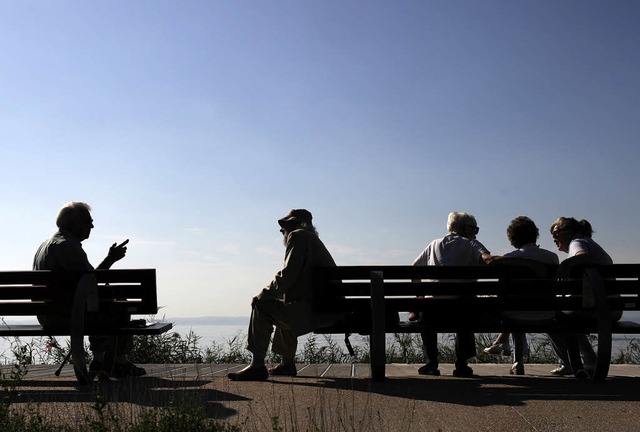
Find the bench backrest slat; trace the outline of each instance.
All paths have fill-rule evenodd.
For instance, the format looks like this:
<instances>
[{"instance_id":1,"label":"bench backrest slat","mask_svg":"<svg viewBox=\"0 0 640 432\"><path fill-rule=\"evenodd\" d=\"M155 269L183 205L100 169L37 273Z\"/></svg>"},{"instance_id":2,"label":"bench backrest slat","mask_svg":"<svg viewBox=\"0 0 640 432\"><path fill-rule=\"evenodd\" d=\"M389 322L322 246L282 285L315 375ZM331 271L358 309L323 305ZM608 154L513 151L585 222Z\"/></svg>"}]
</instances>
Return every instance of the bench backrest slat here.
<instances>
[{"instance_id":1,"label":"bench backrest slat","mask_svg":"<svg viewBox=\"0 0 640 432\"><path fill-rule=\"evenodd\" d=\"M0 271L0 316L29 316L56 312L60 312L62 303L68 305L72 301L75 288L74 284L80 279L81 273L73 272L27 271ZM156 314L158 309L157 296L156 277L154 269L129 269L125 270L94 270L98 284L98 291L103 309L107 307L114 311L126 311L137 314ZM113 299L127 299L126 305L123 301L111 304Z\"/></svg>"},{"instance_id":2,"label":"bench backrest slat","mask_svg":"<svg viewBox=\"0 0 640 432\"><path fill-rule=\"evenodd\" d=\"M469 301L479 304L495 304L525 310L536 310L532 307L546 306L547 310L563 310L567 308L581 309L584 283L581 277L577 277L560 281L555 276L543 277L535 277L530 270L521 267L495 266L346 266L319 268L315 272L314 302L316 310L329 311L334 300L344 297L349 301L359 297L367 299L371 297L371 271L382 272L384 280L384 298L426 296L494 296L494 299L486 301L476 298ZM616 264L597 267L601 272L605 289L609 296L608 300L611 310L640 310L640 264ZM570 300L560 300L556 296L571 296L576 298ZM557 268L549 266L549 274L554 275ZM408 304L415 300L408 300L403 304ZM411 282L419 278L420 282ZM620 295L621 299L614 298Z\"/></svg>"}]
</instances>

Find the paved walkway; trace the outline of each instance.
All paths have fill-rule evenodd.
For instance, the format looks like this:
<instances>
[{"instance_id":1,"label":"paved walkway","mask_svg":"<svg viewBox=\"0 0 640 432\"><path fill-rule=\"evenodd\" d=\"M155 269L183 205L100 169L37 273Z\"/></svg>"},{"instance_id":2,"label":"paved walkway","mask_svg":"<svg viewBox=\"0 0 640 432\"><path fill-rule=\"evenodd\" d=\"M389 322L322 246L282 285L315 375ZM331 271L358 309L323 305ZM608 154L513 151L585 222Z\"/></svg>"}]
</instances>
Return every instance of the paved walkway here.
<instances>
[{"instance_id":1,"label":"paved walkway","mask_svg":"<svg viewBox=\"0 0 640 432\"><path fill-rule=\"evenodd\" d=\"M233 382L226 379L226 373L239 369L242 365L145 365L149 373L146 377L109 383L104 387L108 408L126 422L141 410L184 403L204 408L209 417L241 425L243 430L256 431L284 430L289 431L477 431L640 431L640 365L612 365L609 379L602 384L548 375L552 365L527 365L525 376L510 376L508 364L485 364L473 365L477 378L456 378L451 375L453 365L441 365L441 377L425 377L417 375L418 365L393 364L387 366L387 381L373 384L368 378L368 365L301 365L298 378L283 377L255 383ZM30 366L28 375L14 396L14 406L38 403L41 411L55 419L78 420L90 415L95 398L93 390L77 389L71 368L67 366L60 377L53 376L54 366Z\"/></svg>"}]
</instances>

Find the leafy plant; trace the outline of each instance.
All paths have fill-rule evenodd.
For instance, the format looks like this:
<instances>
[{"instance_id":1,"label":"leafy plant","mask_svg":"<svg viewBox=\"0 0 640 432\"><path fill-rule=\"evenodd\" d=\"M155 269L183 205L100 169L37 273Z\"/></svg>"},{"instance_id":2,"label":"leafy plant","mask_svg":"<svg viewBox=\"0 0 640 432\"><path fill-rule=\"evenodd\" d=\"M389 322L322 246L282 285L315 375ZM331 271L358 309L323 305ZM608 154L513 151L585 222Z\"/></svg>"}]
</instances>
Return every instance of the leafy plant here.
<instances>
[{"instance_id":1,"label":"leafy plant","mask_svg":"<svg viewBox=\"0 0 640 432\"><path fill-rule=\"evenodd\" d=\"M133 337L133 346L129 356L130 360L137 363L152 363L156 364L171 363L203 363L203 354L199 345L200 337L192 329L186 335L182 336L176 332L157 335L138 335Z\"/></svg>"},{"instance_id":2,"label":"leafy plant","mask_svg":"<svg viewBox=\"0 0 640 432\"><path fill-rule=\"evenodd\" d=\"M626 347L618 349L618 352L612 354L612 363L623 364L640 364L640 341L634 338L633 338L629 340L628 339Z\"/></svg>"},{"instance_id":3,"label":"leafy plant","mask_svg":"<svg viewBox=\"0 0 640 432\"><path fill-rule=\"evenodd\" d=\"M223 364L246 363L250 361L250 354L245 350L244 345L245 339L241 333L239 333L229 339L226 339L224 344L220 343L214 341L212 345L204 350L204 362L209 363Z\"/></svg>"}]
</instances>

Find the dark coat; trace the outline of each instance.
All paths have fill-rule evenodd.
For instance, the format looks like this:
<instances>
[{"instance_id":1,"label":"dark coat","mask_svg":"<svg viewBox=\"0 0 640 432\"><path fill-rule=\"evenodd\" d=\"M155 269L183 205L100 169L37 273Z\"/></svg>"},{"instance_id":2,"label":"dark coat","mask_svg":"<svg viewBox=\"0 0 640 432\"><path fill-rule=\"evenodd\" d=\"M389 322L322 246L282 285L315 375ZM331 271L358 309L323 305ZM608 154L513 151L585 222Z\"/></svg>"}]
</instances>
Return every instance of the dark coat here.
<instances>
[{"instance_id":1,"label":"dark coat","mask_svg":"<svg viewBox=\"0 0 640 432\"><path fill-rule=\"evenodd\" d=\"M331 255L321 240L312 232L301 228L288 234L283 268L277 273L272 281L256 296L262 300L281 300L285 303L292 330L297 335L308 333L317 327L320 318L312 312L310 300L312 295L313 281L313 268L321 267L337 266Z\"/></svg>"}]
</instances>

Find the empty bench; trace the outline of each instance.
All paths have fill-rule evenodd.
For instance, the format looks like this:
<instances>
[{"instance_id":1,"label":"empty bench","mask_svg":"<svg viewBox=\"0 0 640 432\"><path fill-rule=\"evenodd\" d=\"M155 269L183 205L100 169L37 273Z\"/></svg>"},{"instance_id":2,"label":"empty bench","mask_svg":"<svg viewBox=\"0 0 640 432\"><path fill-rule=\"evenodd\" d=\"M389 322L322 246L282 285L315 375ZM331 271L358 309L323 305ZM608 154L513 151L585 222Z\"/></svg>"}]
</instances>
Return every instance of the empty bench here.
<instances>
[{"instance_id":1,"label":"empty bench","mask_svg":"<svg viewBox=\"0 0 640 432\"><path fill-rule=\"evenodd\" d=\"M465 330L480 333L522 332L527 333L575 333L598 334L597 361L593 379L601 381L606 379L610 365L612 334L640 334L640 324L626 321L611 323L610 311L640 311L640 264L617 264L578 268L573 276L559 281L555 276L558 267L549 266L547 274L554 276L540 277L529 268L516 266L352 266L317 268L314 273L313 307L316 313L341 314L346 318L334 325L314 329L316 334L355 334L370 335L371 378L377 382L385 379L386 333L417 333L428 327L440 333L452 333ZM545 312L554 317L561 311L589 312L597 318L589 322L569 322L552 318L542 321L511 320L505 312ZM425 319L418 323L400 322L397 318L399 312L422 311Z\"/></svg>"},{"instance_id":2,"label":"empty bench","mask_svg":"<svg viewBox=\"0 0 640 432\"><path fill-rule=\"evenodd\" d=\"M15 271L0 271L0 317L18 317L42 315L64 312L70 314L70 329L45 329L41 325L21 324L17 325L9 324L0 325L0 336L70 336L70 344L71 358L76 376L80 384L89 384L92 380L87 371L84 350L84 336L95 335L155 335L164 333L172 328L172 324L162 322L112 327L93 327L85 326L85 317L88 312L103 312L111 314L155 315L158 311L155 269L136 269L132 270L96 270L89 272ZM113 352L110 352L106 364L113 360ZM115 347L115 340L110 340L110 346Z\"/></svg>"}]
</instances>

